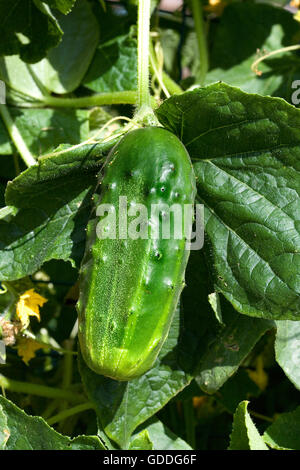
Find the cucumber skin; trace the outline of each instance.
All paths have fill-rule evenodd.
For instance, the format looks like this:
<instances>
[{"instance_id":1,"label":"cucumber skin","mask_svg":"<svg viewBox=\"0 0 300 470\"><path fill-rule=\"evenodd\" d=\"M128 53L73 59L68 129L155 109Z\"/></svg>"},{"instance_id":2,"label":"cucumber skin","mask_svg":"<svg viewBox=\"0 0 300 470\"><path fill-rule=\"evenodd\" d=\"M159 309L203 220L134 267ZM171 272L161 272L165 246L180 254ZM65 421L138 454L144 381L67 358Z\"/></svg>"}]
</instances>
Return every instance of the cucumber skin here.
<instances>
[{"instance_id":1,"label":"cucumber skin","mask_svg":"<svg viewBox=\"0 0 300 470\"><path fill-rule=\"evenodd\" d=\"M87 365L95 372L120 381L126 381L141 375L151 368L166 338L184 283L184 275L190 252L185 249L185 239L133 240L129 238L125 240L97 239L96 229L99 219L94 215L88 223L86 248L80 271L80 293L77 306L79 317L79 329L78 334L82 355ZM100 203L114 204L118 208L119 196L127 196L129 206L131 201L144 204L150 209L150 204L193 204L196 192L196 183L192 165L186 149L177 137L170 132L160 127L150 127L132 131L124 136L110 153L104 174L99 180L100 195L95 194L95 208Z\"/></svg>"}]
</instances>

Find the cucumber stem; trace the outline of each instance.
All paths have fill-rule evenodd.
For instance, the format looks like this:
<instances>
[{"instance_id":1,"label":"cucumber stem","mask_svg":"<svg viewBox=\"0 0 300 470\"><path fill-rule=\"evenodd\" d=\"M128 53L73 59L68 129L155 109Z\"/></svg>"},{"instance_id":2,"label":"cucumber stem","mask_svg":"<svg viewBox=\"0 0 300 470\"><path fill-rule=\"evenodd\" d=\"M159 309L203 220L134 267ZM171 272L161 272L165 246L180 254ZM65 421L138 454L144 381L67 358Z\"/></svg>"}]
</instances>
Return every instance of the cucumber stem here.
<instances>
[{"instance_id":1,"label":"cucumber stem","mask_svg":"<svg viewBox=\"0 0 300 470\"><path fill-rule=\"evenodd\" d=\"M209 66L207 45L205 27L205 23L203 17L202 0L190 0L193 17L194 21L195 29L197 40L200 63L199 68L200 66L198 77L199 83L202 87L204 85L205 79Z\"/></svg>"},{"instance_id":2,"label":"cucumber stem","mask_svg":"<svg viewBox=\"0 0 300 470\"><path fill-rule=\"evenodd\" d=\"M138 77L138 110L150 108L149 74L149 53L150 31L150 22L151 0L139 0L138 5L138 71L137 69Z\"/></svg>"},{"instance_id":3,"label":"cucumber stem","mask_svg":"<svg viewBox=\"0 0 300 470\"><path fill-rule=\"evenodd\" d=\"M0 107L0 114L3 120L9 134L13 142L25 164L29 167L36 164L36 161L32 155L25 142L16 125L15 125L6 105L2 104Z\"/></svg>"}]
</instances>

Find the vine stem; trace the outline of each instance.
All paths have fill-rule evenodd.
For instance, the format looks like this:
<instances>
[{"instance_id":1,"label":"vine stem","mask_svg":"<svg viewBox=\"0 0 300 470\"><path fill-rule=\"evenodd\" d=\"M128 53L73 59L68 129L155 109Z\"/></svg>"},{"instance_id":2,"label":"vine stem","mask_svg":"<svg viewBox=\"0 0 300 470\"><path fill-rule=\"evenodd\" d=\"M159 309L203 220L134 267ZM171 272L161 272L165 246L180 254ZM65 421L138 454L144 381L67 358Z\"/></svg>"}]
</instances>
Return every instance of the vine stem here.
<instances>
[{"instance_id":1,"label":"vine stem","mask_svg":"<svg viewBox=\"0 0 300 470\"><path fill-rule=\"evenodd\" d=\"M69 98L58 97L48 96L43 99L42 105L45 106L45 105L53 107L63 107L82 108L87 107L107 105L122 104L136 104L137 96L137 91L129 91L114 92L100 93L90 96L85 97Z\"/></svg>"},{"instance_id":2,"label":"vine stem","mask_svg":"<svg viewBox=\"0 0 300 470\"><path fill-rule=\"evenodd\" d=\"M206 39L205 26L203 15L202 0L190 0L191 6L194 22L196 35L197 39L198 47L200 61L199 78L199 82L202 87L204 84L209 65L208 56L207 43Z\"/></svg>"},{"instance_id":3,"label":"vine stem","mask_svg":"<svg viewBox=\"0 0 300 470\"><path fill-rule=\"evenodd\" d=\"M66 107L71 108L86 108L98 106L121 104L129 104L135 105L137 101L138 95L137 91L132 91L128 90L128 91L100 93L94 95L82 97L75 97L69 98L49 96L43 97L43 101L28 102L24 101L15 103L12 99L12 105L16 104L18 107L27 108L43 108L47 107L56 108ZM155 108L156 103L153 97L150 97L151 105Z\"/></svg>"},{"instance_id":4,"label":"vine stem","mask_svg":"<svg viewBox=\"0 0 300 470\"><path fill-rule=\"evenodd\" d=\"M251 415L262 420L272 423L274 422L274 419L259 413L251 410L249 410L250 415Z\"/></svg>"},{"instance_id":5,"label":"vine stem","mask_svg":"<svg viewBox=\"0 0 300 470\"><path fill-rule=\"evenodd\" d=\"M64 420L69 417L87 410L95 408L94 407L94 405L90 402L86 402L66 410L64 410L48 419L47 418L47 422L50 426L56 423Z\"/></svg>"},{"instance_id":6,"label":"vine stem","mask_svg":"<svg viewBox=\"0 0 300 470\"><path fill-rule=\"evenodd\" d=\"M4 122L8 132L21 157L27 166L29 167L36 164L36 161L32 155L19 131L17 127L13 121L11 116L6 105L0 105L0 114Z\"/></svg>"},{"instance_id":7,"label":"vine stem","mask_svg":"<svg viewBox=\"0 0 300 470\"><path fill-rule=\"evenodd\" d=\"M151 0L139 0L138 5L138 71L137 69L138 76L138 110L150 108L149 76L149 54L150 32L150 22Z\"/></svg>"},{"instance_id":8,"label":"vine stem","mask_svg":"<svg viewBox=\"0 0 300 470\"><path fill-rule=\"evenodd\" d=\"M9 390L13 392L29 394L48 398L52 398L65 399L71 402L75 403L79 403L84 401L84 397L71 391L55 388L37 384L18 381L8 378L0 374L0 387L5 390Z\"/></svg>"},{"instance_id":9,"label":"vine stem","mask_svg":"<svg viewBox=\"0 0 300 470\"><path fill-rule=\"evenodd\" d=\"M253 62L251 66L251 70L257 74L255 75L261 76L262 72L258 70L258 64L262 62L270 57L281 53L286 52L292 51L300 49L300 45L298 44L278 49L267 53L257 59Z\"/></svg>"}]
</instances>

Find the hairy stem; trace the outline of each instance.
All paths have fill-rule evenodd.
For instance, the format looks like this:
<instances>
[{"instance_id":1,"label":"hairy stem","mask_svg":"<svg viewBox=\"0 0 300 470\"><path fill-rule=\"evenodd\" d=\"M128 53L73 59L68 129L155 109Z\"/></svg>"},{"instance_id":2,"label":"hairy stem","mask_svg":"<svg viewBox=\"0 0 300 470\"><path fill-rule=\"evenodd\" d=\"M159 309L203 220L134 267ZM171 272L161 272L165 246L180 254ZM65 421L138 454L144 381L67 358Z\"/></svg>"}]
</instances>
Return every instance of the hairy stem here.
<instances>
[{"instance_id":1,"label":"hairy stem","mask_svg":"<svg viewBox=\"0 0 300 470\"><path fill-rule=\"evenodd\" d=\"M11 116L6 105L0 105L0 114L4 122L8 132L13 142L25 164L29 167L36 164L36 161L32 155L19 131L17 127L13 121Z\"/></svg>"},{"instance_id":2,"label":"hairy stem","mask_svg":"<svg viewBox=\"0 0 300 470\"><path fill-rule=\"evenodd\" d=\"M113 92L101 93L90 96L84 97L69 98L57 97L46 97L41 104L44 106L47 105L51 107L60 107L79 108L83 108L87 107L108 105L121 104L136 104L137 96L137 91L123 91L121 92Z\"/></svg>"},{"instance_id":3,"label":"hairy stem","mask_svg":"<svg viewBox=\"0 0 300 470\"><path fill-rule=\"evenodd\" d=\"M151 0L139 0L138 5L138 78L138 109L146 108L150 108L149 76L149 53L150 31L150 22Z\"/></svg>"}]
</instances>

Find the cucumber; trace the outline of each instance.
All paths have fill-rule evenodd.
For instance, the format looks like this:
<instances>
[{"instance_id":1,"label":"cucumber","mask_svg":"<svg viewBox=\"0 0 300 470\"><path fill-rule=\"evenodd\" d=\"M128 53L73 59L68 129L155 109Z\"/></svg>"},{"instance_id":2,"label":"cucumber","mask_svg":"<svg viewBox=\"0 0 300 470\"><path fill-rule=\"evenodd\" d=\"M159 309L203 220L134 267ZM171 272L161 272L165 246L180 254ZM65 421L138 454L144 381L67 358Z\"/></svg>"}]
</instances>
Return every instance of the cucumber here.
<instances>
[{"instance_id":1,"label":"cucumber","mask_svg":"<svg viewBox=\"0 0 300 470\"><path fill-rule=\"evenodd\" d=\"M149 221L147 227L140 231L144 237L133 239L123 237L122 229L115 239L97 237L97 228L100 218L93 215L88 224L86 247L80 271L80 293L77 306L79 317L79 339L82 355L87 365L95 372L120 381L128 380L141 375L151 368L166 338L184 283L184 276L189 254L184 237L177 239L172 228L174 217L170 210L171 239L165 239L162 234L156 239L149 235L155 219L150 217L151 204L178 204L181 209L185 203L193 207L196 190L195 178L192 165L186 149L177 137L162 127L149 127L132 131L125 135L112 150L104 169L99 178L99 194L95 193L95 208L100 204L113 204L116 209L116 221L123 212L119 208L119 196L127 198L128 208L134 208L134 203L143 204L149 211ZM137 217L128 217L128 224ZM106 219L101 217L101 224L106 224ZM162 212L160 220L167 215Z\"/></svg>"}]
</instances>

